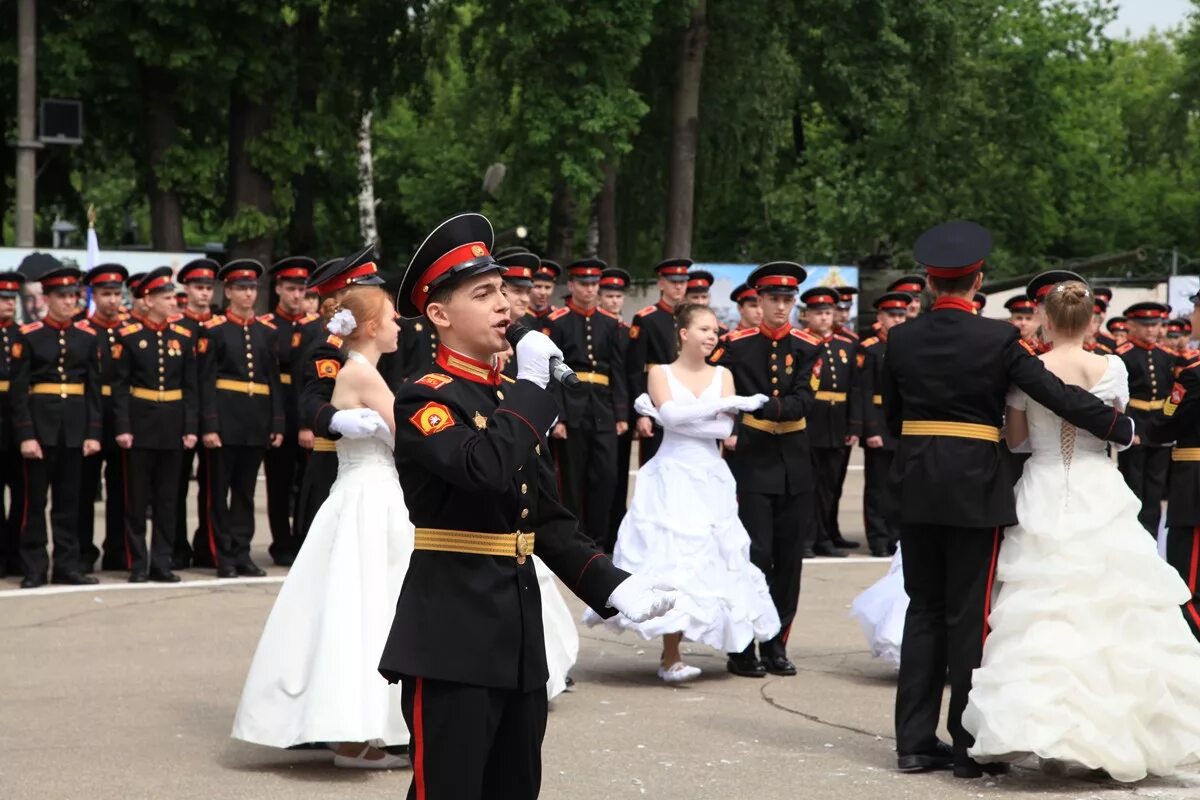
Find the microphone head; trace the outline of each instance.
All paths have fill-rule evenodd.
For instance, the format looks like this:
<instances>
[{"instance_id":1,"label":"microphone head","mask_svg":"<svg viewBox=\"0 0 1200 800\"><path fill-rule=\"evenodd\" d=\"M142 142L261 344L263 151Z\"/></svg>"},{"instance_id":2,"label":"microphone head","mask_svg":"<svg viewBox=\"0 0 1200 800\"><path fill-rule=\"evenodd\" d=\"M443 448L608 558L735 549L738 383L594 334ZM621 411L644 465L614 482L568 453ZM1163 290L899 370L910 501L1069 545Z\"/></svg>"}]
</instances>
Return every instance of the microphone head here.
<instances>
[{"instance_id":1,"label":"microphone head","mask_svg":"<svg viewBox=\"0 0 1200 800\"><path fill-rule=\"evenodd\" d=\"M505 336L507 341L515 348L518 342L528 333L530 329L522 323L514 321L510 323L506 329Z\"/></svg>"}]
</instances>

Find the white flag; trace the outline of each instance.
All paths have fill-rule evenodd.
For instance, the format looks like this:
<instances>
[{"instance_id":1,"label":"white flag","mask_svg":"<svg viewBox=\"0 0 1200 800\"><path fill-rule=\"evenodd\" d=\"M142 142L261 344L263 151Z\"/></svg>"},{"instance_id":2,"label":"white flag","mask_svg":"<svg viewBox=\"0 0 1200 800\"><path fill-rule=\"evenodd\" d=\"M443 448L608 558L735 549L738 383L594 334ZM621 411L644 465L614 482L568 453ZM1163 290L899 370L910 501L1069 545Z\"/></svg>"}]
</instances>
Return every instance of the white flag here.
<instances>
[{"instance_id":1,"label":"white flag","mask_svg":"<svg viewBox=\"0 0 1200 800\"><path fill-rule=\"evenodd\" d=\"M86 271L89 271L99 264L100 256L100 249L96 232L93 224L89 224L87 232L87 244ZM88 303L87 305L89 318L95 311L95 305L90 288L88 288Z\"/></svg>"}]
</instances>

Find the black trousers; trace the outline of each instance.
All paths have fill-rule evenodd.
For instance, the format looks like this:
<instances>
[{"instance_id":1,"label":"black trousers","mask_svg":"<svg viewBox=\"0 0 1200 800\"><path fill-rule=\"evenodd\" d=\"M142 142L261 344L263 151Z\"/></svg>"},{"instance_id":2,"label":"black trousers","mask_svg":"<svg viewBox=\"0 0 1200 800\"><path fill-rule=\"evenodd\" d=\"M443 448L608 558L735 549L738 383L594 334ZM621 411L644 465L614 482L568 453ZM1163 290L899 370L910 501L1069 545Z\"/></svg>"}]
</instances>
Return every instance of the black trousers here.
<instances>
[{"instance_id":1,"label":"black trousers","mask_svg":"<svg viewBox=\"0 0 1200 800\"><path fill-rule=\"evenodd\" d=\"M209 472L207 465L208 451L201 443L193 450L186 450L182 453L178 487L178 501L176 505L176 530L174 539L173 562L178 569L192 565L202 567L214 567L216 563L215 548L215 538L208 516ZM189 543L189 534L187 522L187 497L191 479L194 459L196 460L196 478L198 486L197 505L198 526L192 544Z\"/></svg>"},{"instance_id":2,"label":"black trousers","mask_svg":"<svg viewBox=\"0 0 1200 800\"><path fill-rule=\"evenodd\" d=\"M806 531L811 528L812 492L798 494L772 494L738 493L738 515L750 538L750 561L764 573L772 599L781 621L781 632L773 639L760 644L759 650L765 654L786 655L786 645L797 608L801 582L802 552ZM747 650L753 651L753 641Z\"/></svg>"},{"instance_id":3,"label":"black trousers","mask_svg":"<svg viewBox=\"0 0 1200 800\"><path fill-rule=\"evenodd\" d=\"M83 457L79 446L48 446L42 443L43 459L24 459L25 476L25 502L27 510L21 535L20 550L23 575L37 579L44 578L50 566L47 544L46 505L52 497L50 520L53 545L53 574L60 575L81 570L78 533L80 479Z\"/></svg>"},{"instance_id":4,"label":"black trousers","mask_svg":"<svg viewBox=\"0 0 1200 800\"><path fill-rule=\"evenodd\" d=\"M951 690L947 726L952 737L956 761L965 762L974 738L963 728L961 719L971 686L972 671L980 665L1002 528L964 528L921 524L901 526L904 583L910 602L905 621L895 711L897 754L906 755L933 751L948 668Z\"/></svg>"},{"instance_id":5,"label":"black trousers","mask_svg":"<svg viewBox=\"0 0 1200 800\"><path fill-rule=\"evenodd\" d=\"M819 447L813 446L810 450L815 485L814 498L814 544L825 544L832 546L833 540L840 540L836 517L840 475L846 447Z\"/></svg>"},{"instance_id":6,"label":"black trousers","mask_svg":"<svg viewBox=\"0 0 1200 800\"><path fill-rule=\"evenodd\" d=\"M126 567L132 571L144 573L152 569L157 572L167 572L171 569L177 525L176 511L179 498L175 478L179 472L184 452L182 448L169 450L143 449L134 448L126 451L126 482L127 500L126 525L129 556ZM146 542L146 507L151 508L152 536L149 553Z\"/></svg>"},{"instance_id":7,"label":"black trousers","mask_svg":"<svg viewBox=\"0 0 1200 800\"><path fill-rule=\"evenodd\" d=\"M609 533L604 546L605 552L611 554L615 545L618 530L627 510L629 479L629 474L632 467L631 460L631 454L633 437L632 426L626 433L618 437L617 444L617 461L616 484L610 516Z\"/></svg>"},{"instance_id":8,"label":"black trousers","mask_svg":"<svg viewBox=\"0 0 1200 800\"><path fill-rule=\"evenodd\" d=\"M268 448L264 456L264 467L267 497L267 513L272 542L268 550L274 560L290 563L299 551L300 542L295 533L292 522L292 512L301 485L305 463L305 452L300 446L294 435L284 438L284 442L279 448Z\"/></svg>"},{"instance_id":9,"label":"black trousers","mask_svg":"<svg viewBox=\"0 0 1200 800\"><path fill-rule=\"evenodd\" d=\"M25 497L24 482L25 467L19 451L14 442L14 448L0 450L0 574L20 574L22 570L19 549L21 532L24 522L24 501Z\"/></svg>"},{"instance_id":10,"label":"black trousers","mask_svg":"<svg viewBox=\"0 0 1200 800\"><path fill-rule=\"evenodd\" d=\"M616 487L617 453L617 439L615 428L599 429L592 422L576 427L567 426L567 438L559 441L559 468L563 503L580 521L582 529L599 547L603 548L609 536L613 497Z\"/></svg>"},{"instance_id":11,"label":"black trousers","mask_svg":"<svg viewBox=\"0 0 1200 800\"><path fill-rule=\"evenodd\" d=\"M217 567L244 565L250 563L250 544L255 530L254 509L254 497L258 470L262 463L265 447L224 446L207 450L210 486L208 514L216 544Z\"/></svg>"},{"instance_id":12,"label":"black trousers","mask_svg":"<svg viewBox=\"0 0 1200 800\"><path fill-rule=\"evenodd\" d=\"M840 502L844 489L845 481L848 471L852 448L848 447L842 447L837 478L833 493L832 507L830 516L833 534L833 538L840 541L844 538L841 532L839 520Z\"/></svg>"},{"instance_id":13,"label":"black trousers","mask_svg":"<svg viewBox=\"0 0 1200 800\"><path fill-rule=\"evenodd\" d=\"M337 477L338 459L335 452L313 450L308 453L296 505L294 528L297 552L302 546L315 515L329 494L331 488Z\"/></svg>"},{"instance_id":14,"label":"black trousers","mask_svg":"<svg viewBox=\"0 0 1200 800\"><path fill-rule=\"evenodd\" d=\"M879 554L892 552L900 536L899 515L900 507L898 487L889 477L894 451L881 448L864 448L864 524L869 547L873 553Z\"/></svg>"},{"instance_id":15,"label":"black trousers","mask_svg":"<svg viewBox=\"0 0 1200 800\"><path fill-rule=\"evenodd\" d=\"M1183 617L1196 637L1200 641L1200 527L1171 526L1168 531L1166 552L1167 560L1179 573L1191 592L1191 599L1182 606Z\"/></svg>"},{"instance_id":16,"label":"black trousers","mask_svg":"<svg viewBox=\"0 0 1200 800\"><path fill-rule=\"evenodd\" d=\"M653 436L648 439L643 438L639 440L639 466L643 466L654 456L661 445L663 436L663 429L657 425L653 425Z\"/></svg>"},{"instance_id":17,"label":"black trousers","mask_svg":"<svg viewBox=\"0 0 1200 800\"><path fill-rule=\"evenodd\" d=\"M127 569L125 533L124 463L123 452L113 440L106 441L100 453L83 458L79 496L79 534L81 563L84 568L93 568L101 553L94 540L94 509L102 476L104 483L103 493L105 529L101 567L106 570Z\"/></svg>"},{"instance_id":18,"label":"black trousers","mask_svg":"<svg viewBox=\"0 0 1200 800\"><path fill-rule=\"evenodd\" d=\"M1162 503L1165 498L1170 464L1170 448L1136 445L1118 454L1118 466L1127 484L1143 504L1138 516L1139 521L1152 536L1157 537Z\"/></svg>"},{"instance_id":19,"label":"black trousers","mask_svg":"<svg viewBox=\"0 0 1200 800\"><path fill-rule=\"evenodd\" d=\"M408 800L529 800L539 797L541 778L541 747L546 728L547 702L544 689L528 692L480 687L422 678L405 678L402 682L401 709L413 737L409 749L413 767L413 779L407 795Z\"/></svg>"}]
</instances>

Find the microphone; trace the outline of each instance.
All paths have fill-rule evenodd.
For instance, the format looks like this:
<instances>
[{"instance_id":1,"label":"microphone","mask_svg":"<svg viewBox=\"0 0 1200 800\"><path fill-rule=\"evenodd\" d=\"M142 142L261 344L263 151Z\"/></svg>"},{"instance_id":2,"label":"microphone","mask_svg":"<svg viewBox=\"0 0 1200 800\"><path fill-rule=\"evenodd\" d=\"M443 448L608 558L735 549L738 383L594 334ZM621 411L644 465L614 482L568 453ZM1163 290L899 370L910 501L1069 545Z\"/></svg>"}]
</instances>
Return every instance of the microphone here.
<instances>
[{"instance_id":1,"label":"microphone","mask_svg":"<svg viewBox=\"0 0 1200 800\"><path fill-rule=\"evenodd\" d=\"M572 369L556 356L552 356L549 360L550 373L552 377L566 387L571 388L579 386L581 382ZM512 322L507 328L505 336L507 340L514 349L514 356L517 343L531 331L528 327L518 322Z\"/></svg>"}]
</instances>

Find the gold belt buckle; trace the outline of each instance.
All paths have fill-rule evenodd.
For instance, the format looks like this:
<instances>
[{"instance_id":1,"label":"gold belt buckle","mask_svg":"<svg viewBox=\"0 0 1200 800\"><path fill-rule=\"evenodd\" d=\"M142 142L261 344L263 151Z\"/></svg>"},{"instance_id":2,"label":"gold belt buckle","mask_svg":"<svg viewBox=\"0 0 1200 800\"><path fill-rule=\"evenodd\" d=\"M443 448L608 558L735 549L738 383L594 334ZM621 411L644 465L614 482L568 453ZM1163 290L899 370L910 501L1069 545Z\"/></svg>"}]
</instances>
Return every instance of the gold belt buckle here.
<instances>
[{"instance_id":1,"label":"gold belt buckle","mask_svg":"<svg viewBox=\"0 0 1200 800\"><path fill-rule=\"evenodd\" d=\"M533 554L534 550L534 545L532 539L532 535L524 532L518 532L515 539L516 547L516 561L519 566L525 563L528 556Z\"/></svg>"}]
</instances>

